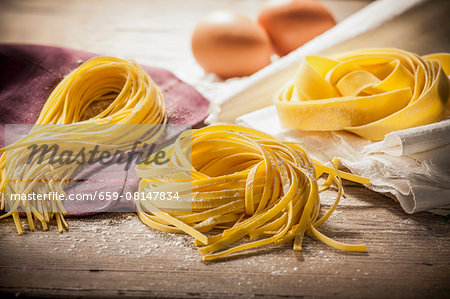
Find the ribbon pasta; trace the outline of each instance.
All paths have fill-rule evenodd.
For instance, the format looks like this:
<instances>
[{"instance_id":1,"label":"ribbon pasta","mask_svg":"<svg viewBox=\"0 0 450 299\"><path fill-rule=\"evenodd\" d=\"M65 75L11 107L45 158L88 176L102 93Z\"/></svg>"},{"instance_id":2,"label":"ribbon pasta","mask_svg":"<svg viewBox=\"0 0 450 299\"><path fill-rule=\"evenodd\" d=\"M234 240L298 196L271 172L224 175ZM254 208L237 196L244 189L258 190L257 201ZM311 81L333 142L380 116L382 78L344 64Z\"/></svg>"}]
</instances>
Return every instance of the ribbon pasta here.
<instances>
[{"instance_id":1,"label":"ribbon pasta","mask_svg":"<svg viewBox=\"0 0 450 299\"><path fill-rule=\"evenodd\" d=\"M301 250L304 235L309 232L328 245L347 251L366 251L365 245L351 245L338 242L327 237L318 231L318 227L333 213L343 193L341 177L365 184L370 183L367 179L343 172L310 159L306 152L297 144L280 141L264 133L248 128L232 125L214 125L182 134L175 143L166 149L170 162L161 166L140 164L136 168L137 175L142 178L138 192L152 192L169 190L180 194L180 199L170 203L171 208L166 209L159 207L155 201L148 199L137 201L137 213L142 222L151 227L162 231L173 232L184 232L194 237L204 260L213 260L240 251L270 244L282 244L294 239L294 249ZM339 190L335 202L329 210L319 218L320 208L319 193L335 182ZM181 199L192 198L191 211L176 211L170 209L182 204ZM320 188L316 179L326 172L329 177ZM228 246L246 236L252 240L233 247ZM221 233L211 236L204 234L214 229L220 229ZM335 166L339 160L333 160Z\"/></svg>"},{"instance_id":2,"label":"ribbon pasta","mask_svg":"<svg viewBox=\"0 0 450 299\"><path fill-rule=\"evenodd\" d=\"M135 136L140 137L144 135L129 135L136 131L132 125L145 124L160 124L145 132L145 142L155 141L164 131L164 125L167 121L164 100L161 92L153 81L138 64L132 61L109 57L96 57L85 62L62 80L49 96L35 124L28 135L6 148L0 149L0 177L1 209L5 209L7 203L11 212L4 214L0 218L13 217L18 233L22 234L23 230L18 211L19 206L26 214L30 230L34 230L34 220L40 221L44 230L48 228L48 223L55 218L59 231L69 228L62 215L66 212L60 201L54 202L49 200L39 201L39 210L35 203L24 201L5 201L5 188L11 187L10 192L22 194L58 192L64 194L63 187L68 178L75 170L75 165L53 166L48 163L48 157L39 165L32 163L27 165L24 161L24 150L28 145L43 142L54 143L67 148L96 143L115 149L128 150L131 145L129 141ZM86 115L94 104L106 101L109 105L90 119ZM7 184L9 178L14 178L16 173L21 171L21 176L28 179ZM39 178L46 178L45 184L38 184ZM8 156L8 164L4 156ZM130 125L128 130L125 125Z\"/></svg>"},{"instance_id":3,"label":"ribbon pasta","mask_svg":"<svg viewBox=\"0 0 450 299\"><path fill-rule=\"evenodd\" d=\"M284 127L293 129L326 131L331 130L347 130L369 140L382 140L387 133L394 131L427 124L438 121L442 118L447 105L450 91L448 75L450 75L450 54L444 53L434 54L421 57L413 53L397 49L366 49L336 55L330 58L315 56L307 56L299 67L294 78L284 86L276 96L275 101L280 120Z\"/></svg>"}]
</instances>

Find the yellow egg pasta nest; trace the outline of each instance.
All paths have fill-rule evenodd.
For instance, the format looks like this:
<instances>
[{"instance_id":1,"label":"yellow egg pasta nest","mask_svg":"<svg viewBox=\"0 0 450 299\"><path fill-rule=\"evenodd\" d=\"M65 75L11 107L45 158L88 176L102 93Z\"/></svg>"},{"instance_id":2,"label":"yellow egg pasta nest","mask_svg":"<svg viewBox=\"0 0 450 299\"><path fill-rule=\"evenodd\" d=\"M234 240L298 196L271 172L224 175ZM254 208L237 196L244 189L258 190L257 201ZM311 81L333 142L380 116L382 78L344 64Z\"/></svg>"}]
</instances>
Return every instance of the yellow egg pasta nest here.
<instances>
[{"instance_id":1,"label":"yellow egg pasta nest","mask_svg":"<svg viewBox=\"0 0 450 299\"><path fill-rule=\"evenodd\" d=\"M138 176L142 178L138 192L177 192L180 199L173 199L170 204L172 208L186 203L181 200L192 198L191 211L178 211L161 208L155 201L146 199L137 202L138 215L142 222L153 228L163 231L178 233L184 232L194 237L204 260L213 260L240 251L270 244L282 244L294 239L294 249L300 251L305 233L310 232L317 238L329 245L343 250L354 251L366 251L365 245L353 245L337 242L319 232L318 228L333 213L343 193L341 177L368 185L368 180L336 169L312 160L299 144L280 141L259 131L234 125L215 125L187 132L180 136L176 142L165 150L170 161L161 166L140 164L136 169ZM336 200L330 209L320 217L320 192L332 184L336 183L338 190ZM328 178L320 189L316 179L324 173L328 173ZM230 245L240 240L245 243L232 247ZM219 229L219 233L214 235L208 234L214 229ZM247 236L251 239L243 240Z\"/></svg>"},{"instance_id":2,"label":"yellow egg pasta nest","mask_svg":"<svg viewBox=\"0 0 450 299\"><path fill-rule=\"evenodd\" d=\"M442 53L423 56L397 49L368 49L349 52L330 57L310 56L306 57L299 67L293 79L282 88L274 99L281 122L284 127L293 129L326 131L331 130L346 130L370 140L382 140L387 133L398 130L432 123L440 120L446 108L450 92L449 78L445 74L450 75L450 54Z\"/></svg>"},{"instance_id":3,"label":"yellow egg pasta nest","mask_svg":"<svg viewBox=\"0 0 450 299\"><path fill-rule=\"evenodd\" d=\"M48 98L35 124L28 135L6 148L0 149L0 191L2 195L1 210L8 204L10 211L0 217L1 219L12 215L19 235L24 231L19 217L18 206L26 213L30 230L34 230L34 220L38 220L45 231L51 219L55 219L60 232L69 228L63 217L65 211L60 201L40 201L41 207L37 208L35 203L21 200L12 202L5 201L5 188L7 180L14 177L17 171L21 171L21 176L28 179L15 182L8 185L14 190L8 190L18 194L58 192L64 194L63 186L66 180L75 170L74 164L54 167L45 161L39 165L24 163L27 145L45 142L54 143L67 148L75 147L75 141L79 144L96 143L126 150L130 145L130 136L123 125L129 125L129 131L134 128L130 125L147 124L160 124L153 127L145 140L151 142L156 140L164 133L164 125L167 121L162 93L153 81L138 64L130 60L125 60L112 57L95 57L85 62L65 77L56 87ZM109 105L98 114L88 119L83 119L90 105L100 101L110 101ZM38 178L48 178L48 183L37 186ZM9 160L6 164L6 154Z\"/></svg>"}]
</instances>

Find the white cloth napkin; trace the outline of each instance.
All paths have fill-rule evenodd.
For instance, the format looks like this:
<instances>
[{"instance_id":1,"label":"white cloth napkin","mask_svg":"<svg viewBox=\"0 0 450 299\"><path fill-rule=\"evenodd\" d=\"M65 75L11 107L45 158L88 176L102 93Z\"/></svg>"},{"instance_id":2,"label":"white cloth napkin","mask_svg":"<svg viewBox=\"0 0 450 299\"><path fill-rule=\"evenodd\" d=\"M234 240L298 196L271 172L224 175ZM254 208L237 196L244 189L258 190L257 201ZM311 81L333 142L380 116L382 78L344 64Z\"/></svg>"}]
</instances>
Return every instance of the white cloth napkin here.
<instances>
[{"instance_id":1,"label":"white cloth napkin","mask_svg":"<svg viewBox=\"0 0 450 299\"><path fill-rule=\"evenodd\" d=\"M282 128L275 107L270 106L239 117L236 121L239 124L263 131L271 135L288 141L301 143L315 159L327 162L334 157L340 157L343 165L347 167L352 173L369 178L371 182L368 188L385 194L396 199L407 213L414 213L422 211L428 211L446 216L450 211L450 119L444 120L438 123L394 132L387 135L383 141L377 142L371 142L355 135L344 131L332 132L302 132Z\"/></svg>"},{"instance_id":2,"label":"white cloth napkin","mask_svg":"<svg viewBox=\"0 0 450 299\"><path fill-rule=\"evenodd\" d=\"M447 26L440 25L447 20L448 3L440 1L414 0L377 0L341 22L336 26L284 57L276 60L268 66L249 77L220 81L214 75L206 74L192 59L176 73L180 78L193 85L211 101L211 112L208 122L234 122L238 116L238 123L264 131L274 136L304 143L305 148L320 160L330 160L334 157L341 157L344 164L353 172L371 179L371 189L388 195L398 200L405 211L411 213L422 211L430 211L441 214L448 214L450 210L449 138L450 134L448 121L435 125L401 131L388 135L386 140L379 143L371 143L350 133L338 132L301 133L282 129L274 107L269 106L273 101L273 96L287 80L293 76L300 62L307 55L328 54L370 47L396 47L421 54L448 51L449 43ZM318 153L318 149L325 154Z\"/></svg>"}]
</instances>

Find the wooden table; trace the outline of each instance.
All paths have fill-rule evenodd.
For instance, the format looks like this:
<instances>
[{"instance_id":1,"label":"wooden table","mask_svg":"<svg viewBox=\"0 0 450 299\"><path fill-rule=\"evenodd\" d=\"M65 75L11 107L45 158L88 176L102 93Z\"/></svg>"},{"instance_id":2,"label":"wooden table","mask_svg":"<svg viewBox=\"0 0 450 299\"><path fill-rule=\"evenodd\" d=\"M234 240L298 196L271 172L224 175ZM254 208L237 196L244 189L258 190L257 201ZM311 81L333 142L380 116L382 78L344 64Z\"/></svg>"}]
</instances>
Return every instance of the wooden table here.
<instances>
[{"instance_id":1,"label":"wooden table","mask_svg":"<svg viewBox=\"0 0 450 299\"><path fill-rule=\"evenodd\" d=\"M332 249L313 238L306 238L303 252L293 251L290 244L280 247L270 247L232 259L213 263L203 263L189 236L162 233L148 228L133 214L106 214L83 218L69 219L70 231L59 235L53 225L49 231L26 232L22 237L17 236L11 219L3 220L0 225L0 292L29 296L77 297L82 296L113 297L123 295L131 297L161 296L166 297L253 297L257 296L308 297L314 296L403 297L450 297L450 239L448 219L427 213L406 215L393 200L352 183L345 183L346 196L337 210L321 229L327 235L341 241L367 244L368 253L348 253ZM110 55L133 58L140 62L174 70L190 56L189 43L190 33L197 19L206 12L218 7L228 7L255 17L260 0L236 1L181 0L161 1L56 1L51 0L35 1L0 1L0 42L23 42L59 45ZM367 1L336 1L324 1L340 20L367 4ZM324 209L329 208L334 191L328 191L323 195Z\"/></svg>"}]
</instances>

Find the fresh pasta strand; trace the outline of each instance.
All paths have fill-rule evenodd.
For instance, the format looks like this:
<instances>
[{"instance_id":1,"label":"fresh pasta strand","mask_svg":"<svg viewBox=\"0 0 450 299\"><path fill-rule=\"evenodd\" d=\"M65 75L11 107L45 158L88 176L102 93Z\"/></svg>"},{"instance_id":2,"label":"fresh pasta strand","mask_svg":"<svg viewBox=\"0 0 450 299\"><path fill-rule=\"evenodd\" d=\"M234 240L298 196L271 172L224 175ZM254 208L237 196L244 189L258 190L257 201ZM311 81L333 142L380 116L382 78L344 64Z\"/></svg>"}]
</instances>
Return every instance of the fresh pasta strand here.
<instances>
[{"instance_id":1,"label":"fresh pasta strand","mask_svg":"<svg viewBox=\"0 0 450 299\"><path fill-rule=\"evenodd\" d=\"M450 85L447 75L450 75L450 53L440 53L423 56L397 49L364 49L335 55L331 57L309 56L301 63L293 79L283 87L275 98L275 103L282 125L287 128L302 130L347 130L369 140L382 140L387 133L394 131L432 123L440 120L444 115L450 93Z\"/></svg>"},{"instance_id":2,"label":"fresh pasta strand","mask_svg":"<svg viewBox=\"0 0 450 299\"><path fill-rule=\"evenodd\" d=\"M0 166L0 191L2 195L1 208L9 207L10 211L0 217L13 217L18 233L22 235L23 229L17 208L21 208L26 214L30 230L35 229L34 220L39 220L44 230L48 229L48 223L55 218L59 232L69 228L63 216L65 211L60 201L43 200L37 203L5 200L5 191L21 194L57 192L64 194L64 185L76 168L72 165L52 166L47 157L38 165L34 163L28 164L24 163L25 153L24 149L30 144L49 143L56 143L63 148L74 148L93 143L100 144L111 149L130 150L130 141L135 137L147 142L153 142L163 134L167 120L163 95L155 83L138 64L130 60L125 60L112 57L96 57L85 62L65 77L50 94L35 124L28 135L6 148L1 149ZM86 114L90 105L102 101L110 101L109 105L95 116L87 119ZM134 125L155 124L148 130L139 132ZM11 178L17 177L18 171L24 179L11 182ZM46 184L37 184L43 180Z\"/></svg>"},{"instance_id":3,"label":"fresh pasta strand","mask_svg":"<svg viewBox=\"0 0 450 299\"><path fill-rule=\"evenodd\" d=\"M332 247L350 251L366 251L365 245L354 245L341 243L331 239L316 230L334 211L343 193L341 177L365 184L370 182L366 179L336 170L338 160L334 160L331 167L312 160L299 144L280 141L264 133L251 129L234 125L214 125L182 134L175 143L166 149L170 162L162 166L140 164L136 167L137 175L142 178L138 191L144 193L167 190L180 194L179 200L172 200L172 208L179 202L192 197L191 210L182 212L161 208L162 204L150 199L137 201L137 213L142 222L151 227L162 231L184 233L191 235L203 256L203 260L214 260L240 251L270 244L280 244L294 240L294 249L301 250L304 234L309 233ZM320 200L319 193L330 186L334 182L338 188L336 200L328 212L319 218L320 210ZM318 185L317 178L324 173L330 175L321 190ZM243 244L229 247L235 242L247 236L251 239ZM204 234L216 228L223 232L212 236Z\"/></svg>"}]
</instances>

